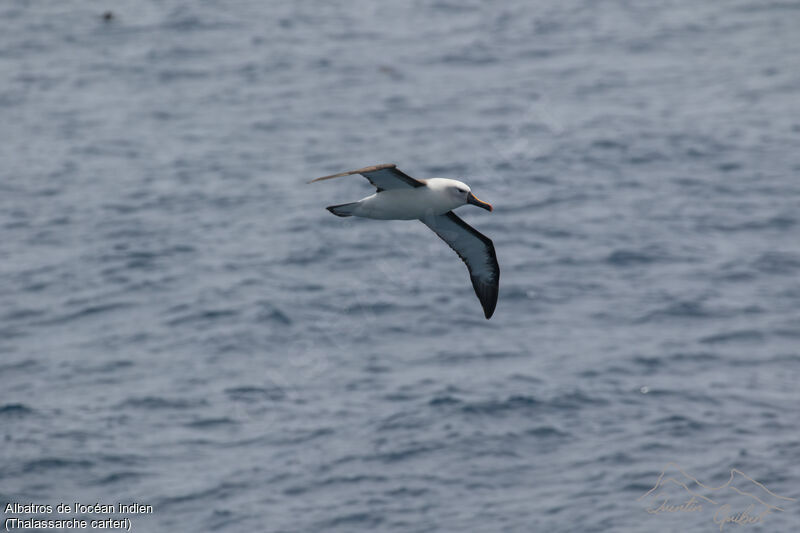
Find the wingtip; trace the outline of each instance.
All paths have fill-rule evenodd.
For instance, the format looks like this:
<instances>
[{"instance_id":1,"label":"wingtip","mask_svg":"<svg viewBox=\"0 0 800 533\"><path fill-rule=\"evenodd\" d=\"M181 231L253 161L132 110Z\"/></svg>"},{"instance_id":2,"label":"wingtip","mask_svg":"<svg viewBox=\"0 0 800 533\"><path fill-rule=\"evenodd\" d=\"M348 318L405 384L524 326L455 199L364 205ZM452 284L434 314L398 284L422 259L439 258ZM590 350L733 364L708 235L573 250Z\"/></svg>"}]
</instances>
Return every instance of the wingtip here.
<instances>
[{"instance_id":1,"label":"wingtip","mask_svg":"<svg viewBox=\"0 0 800 533\"><path fill-rule=\"evenodd\" d=\"M484 311L485 318L488 320L492 317L497 305L498 297L498 286L477 285L473 278L473 287Z\"/></svg>"}]
</instances>

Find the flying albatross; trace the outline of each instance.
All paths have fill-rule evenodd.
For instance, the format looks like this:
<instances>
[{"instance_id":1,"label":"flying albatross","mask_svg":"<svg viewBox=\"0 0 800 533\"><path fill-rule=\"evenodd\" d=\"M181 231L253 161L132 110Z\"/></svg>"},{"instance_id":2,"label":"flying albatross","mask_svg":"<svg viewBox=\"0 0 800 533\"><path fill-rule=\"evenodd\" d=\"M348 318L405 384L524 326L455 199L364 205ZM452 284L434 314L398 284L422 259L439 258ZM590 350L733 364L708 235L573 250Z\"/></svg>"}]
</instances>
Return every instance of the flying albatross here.
<instances>
[{"instance_id":1,"label":"flying albatross","mask_svg":"<svg viewBox=\"0 0 800 533\"><path fill-rule=\"evenodd\" d=\"M492 316L497 303L499 282L499 268L492 240L470 226L455 214L452 210L468 203L492 211L491 205L476 198L467 185L460 181L442 178L416 179L405 174L393 164L382 164L314 179L308 183L356 174L361 174L376 187L377 192L356 202L326 207L330 212L341 217L355 216L382 220L419 220L429 227L455 251L467 266L475 293L480 301L487 319Z\"/></svg>"}]
</instances>

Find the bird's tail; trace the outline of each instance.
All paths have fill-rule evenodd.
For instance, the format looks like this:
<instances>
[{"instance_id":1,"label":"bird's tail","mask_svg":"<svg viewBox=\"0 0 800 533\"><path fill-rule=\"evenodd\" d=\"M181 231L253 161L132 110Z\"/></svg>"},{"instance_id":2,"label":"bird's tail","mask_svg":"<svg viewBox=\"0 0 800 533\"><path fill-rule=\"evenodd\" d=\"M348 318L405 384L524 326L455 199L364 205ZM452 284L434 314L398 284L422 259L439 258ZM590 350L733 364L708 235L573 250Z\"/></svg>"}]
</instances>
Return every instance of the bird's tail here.
<instances>
[{"instance_id":1,"label":"bird's tail","mask_svg":"<svg viewBox=\"0 0 800 533\"><path fill-rule=\"evenodd\" d=\"M335 215L340 217L344 217L353 216L355 209L358 204L358 202L329 206L325 208Z\"/></svg>"}]
</instances>

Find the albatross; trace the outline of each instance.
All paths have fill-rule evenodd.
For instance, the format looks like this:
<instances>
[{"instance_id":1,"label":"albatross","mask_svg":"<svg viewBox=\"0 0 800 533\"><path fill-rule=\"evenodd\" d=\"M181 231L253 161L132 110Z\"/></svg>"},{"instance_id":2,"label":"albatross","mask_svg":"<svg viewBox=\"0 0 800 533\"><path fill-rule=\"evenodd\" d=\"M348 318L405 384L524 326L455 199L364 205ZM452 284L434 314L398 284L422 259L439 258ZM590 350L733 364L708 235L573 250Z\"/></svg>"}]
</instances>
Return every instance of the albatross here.
<instances>
[{"instance_id":1,"label":"albatross","mask_svg":"<svg viewBox=\"0 0 800 533\"><path fill-rule=\"evenodd\" d=\"M474 290L482 306L486 320L492 316L497 303L499 282L499 268L492 240L473 228L456 215L453 210L468 203L492 211L492 205L476 198L468 185L458 180L441 178L416 179L397 169L396 164L382 164L317 178L308 183L357 174L364 176L377 189L375 193L356 202L330 206L325 209L342 218L351 216L387 220L420 220L450 246L466 264Z\"/></svg>"}]
</instances>

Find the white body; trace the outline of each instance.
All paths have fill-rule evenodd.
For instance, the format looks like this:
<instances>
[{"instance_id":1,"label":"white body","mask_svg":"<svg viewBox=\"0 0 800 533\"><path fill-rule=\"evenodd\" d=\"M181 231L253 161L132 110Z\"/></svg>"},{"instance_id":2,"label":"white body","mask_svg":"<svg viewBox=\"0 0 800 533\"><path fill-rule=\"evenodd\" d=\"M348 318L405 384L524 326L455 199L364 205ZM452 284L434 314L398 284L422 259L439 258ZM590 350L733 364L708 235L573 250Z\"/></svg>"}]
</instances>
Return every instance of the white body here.
<instances>
[{"instance_id":1,"label":"white body","mask_svg":"<svg viewBox=\"0 0 800 533\"><path fill-rule=\"evenodd\" d=\"M433 178L425 181L427 186L407 189L398 189L386 190L376 193L357 202L352 211L352 215L366 218L390 220L405 220L418 219L443 214L467 203L467 195L471 189L465 184L456 180L440 178ZM462 195L454 186L466 191Z\"/></svg>"}]
</instances>

